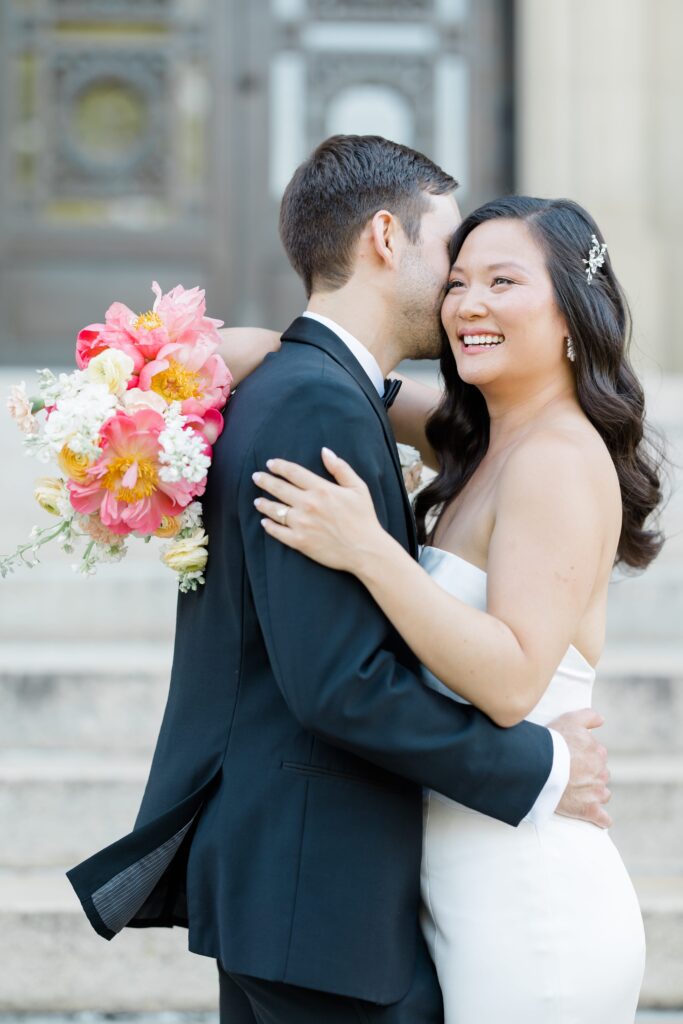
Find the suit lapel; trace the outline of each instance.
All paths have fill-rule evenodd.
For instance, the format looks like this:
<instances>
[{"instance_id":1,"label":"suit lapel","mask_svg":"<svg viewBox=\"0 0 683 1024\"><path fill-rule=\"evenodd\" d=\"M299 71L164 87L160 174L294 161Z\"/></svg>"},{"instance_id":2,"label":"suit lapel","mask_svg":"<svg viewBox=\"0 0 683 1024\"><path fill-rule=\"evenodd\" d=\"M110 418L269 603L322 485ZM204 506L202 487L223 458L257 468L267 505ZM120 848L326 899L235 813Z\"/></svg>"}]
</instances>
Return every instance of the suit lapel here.
<instances>
[{"instance_id":1,"label":"suit lapel","mask_svg":"<svg viewBox=\"0 0 683 1024\"><path fill-rule=\"evenodd\" d=\"M305 317L298 317L282 335L282 341L307 344L321 349L347 371L354 379L368 399L380 421L391 457L400 485L409 537L411 554L417 558L418 547L415 523L412 508L405 486L394 434L390 424L382 401L366 372L348 348L336 334L318 321Z\"/></svg>"}]
</instances>

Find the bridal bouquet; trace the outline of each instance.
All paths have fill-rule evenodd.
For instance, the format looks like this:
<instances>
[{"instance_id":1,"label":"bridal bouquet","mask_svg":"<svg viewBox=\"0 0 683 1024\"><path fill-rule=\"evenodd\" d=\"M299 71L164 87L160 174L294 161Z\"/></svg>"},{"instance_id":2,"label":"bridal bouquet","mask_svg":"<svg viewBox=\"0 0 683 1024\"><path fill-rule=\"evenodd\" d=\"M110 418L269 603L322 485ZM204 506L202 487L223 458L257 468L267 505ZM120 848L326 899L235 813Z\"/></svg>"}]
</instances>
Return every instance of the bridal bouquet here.
<instances>
[{"instance_id":1,"label":"bridal bouquet","mask_svg":"<svg viewBox=\"0 0 683 1024\"><path fill-rule=\"evenodd\" d=\"M178 574L180 591L195 590L204 580L208 539L202 525L200 497L204 492L213 446L223 429L222 409L229 398L232 376L217 351L221 321L205 316L204 290L178 286L165 295L154 281L154 308L139 316L117 301L106 312L104 324L91 324L78 333L75 371L56 375L46 369L39 372L39 396L30 399L23 384L12 387L8 408L23 432L25 448L43 462L56 460L62 476L39 478L34 494L40 506L57 518L57 522L31 531L30 541L0 561L0 575L4 576L18 564L35 565L39 548L56 539L67 553L84 546L77 570L92 575L98 563L122 559L130 535L149 541L154 536L171 540L162 550L162 561Z\"/></svg>"}]
</instances>

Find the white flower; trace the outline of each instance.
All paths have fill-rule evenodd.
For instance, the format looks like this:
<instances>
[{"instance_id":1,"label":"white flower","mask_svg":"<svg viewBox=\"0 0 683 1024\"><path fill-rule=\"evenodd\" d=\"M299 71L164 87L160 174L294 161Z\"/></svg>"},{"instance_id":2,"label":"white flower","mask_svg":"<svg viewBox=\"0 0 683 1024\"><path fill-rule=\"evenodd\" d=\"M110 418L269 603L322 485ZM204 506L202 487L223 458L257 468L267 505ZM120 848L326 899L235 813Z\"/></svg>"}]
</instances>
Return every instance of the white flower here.
<instances>
[{"instance_id":1,"label":"white flower","mask_svg":"<svg viewBox=\"0 0 683 1024\"><path fill-rule=\"evenodd\" d=\"M40 393L47 406L54 406L61 397L72 397L77 394L82 387L85 377L84 371L76 370L69 374L61 373L57 378L48 368L38 371Z\"/></svg>"},{"instance_id":2,"label":"white flower","mask_svg":"<svg viewBox=\"0 0 683 1024\"><path fill-rule=\"evenodd\" d=\"M146 408L150 408L162 414L166 412L168 404L162 396L151 390L147 391L137 388L132 388L124 393L121 397L121 403L126 412L132 414Z\"/></svg>"},{"instance_id":3,"label":"white flower","mask_svg":"<svg viewBox=\"0 0 683 1024\"><path fill-rule=\"evenodd\" d=\"M201 528L188 537L173 542L163 547L161 556L163 562L170 568L179 573L201 573L206 565L208 557L208 536Z\"/></svg>"},{"instance_id":4,"label":"white flower","mask_svg":"<svg viewBox=\"0 0 683 1024\"><path fill-rule=\"evenodd\" d=\"M72 565L72 569L76 572L88 576L95 575L98 563L115 562L119 561L127 555L126 536L114 536L102 526L101 536L91 529L95 517L78 516L78 526L93 538L84 551L79 562ZM63 550L73 552L73 545L63 545ZM90 519L90 524L83 521Z\"/></svg>"},{"instance_id":5,"label":"white flower","mask_svg":"<svg viewBox=\"0 0 683 1024\"><path fill-rule=\"evenodd\" d=\"M114 349L106 349L91 359L85 371L87 378L96 383L104 384L111 394L119 396L125 391L127 384L133 373L135 364L131 356L124 352Z\"/></svg>"},{"instance_id":6,"label":"white flower","mask_svg":"<svg viewBox=\"0 0 683 1024\"><path fill-rule=\"evenodd\" d=\"M7 401L7 408L22 432L27 435L36 435L39 429L38 422L33 414L31 402L26 392L26 383L22 382L18 385L13 385L10 389L10 395Z\"/></svg>"},{"instance_id":7,"label":"white flower","mask_svg":"<svg viewBox=\"0 0 683 1024\"><path fill-rule=\"evenodd\" d=\"M61 517L66 489L63 480L57 478L47 477L40 477L36 482L34 493L34 498L43 510L57 517Z\"/></svg>"},{"instance_id":8,"label":"white flower","mask_svg":"<svg viewBox=\"0 0 683 1024\"><path fill-rule=\"evenodd\" d=\"M181 531L194 531L202 526L202 504L198 501L193 501L184 509L181 515Z\"/></svg>"},{"instance_id":9,"label":"white flower","mask_svg":"<svg viewBox=\"0 0 683 1024\"><path fill-rule=\"evenodd\" d=\"M118 402L105 383L91 380L85 371L75 371L70 374L61 373L58 378L50 371L46 369L38 372L40 397L49 411L42 434L31 434L26 437L25 444L27 451L45 462L58 455L66 445L74 455L94 460L100 455L99 436L102 425L116 410Z\"/></svg>"},{"instance_id":10,"label":"white flower","mask_svg":"<svg viewBox=\"0 0 683 1024\"><path fill-rule=\"evenodd\" d=\"M177 482L182 479L197 483L201 482L205 478L211 463L210 457L205 453L206 441L192 429L185 430L186 419L180 412L180 402L171 405L166 414L166 429L159 434L160 453L159 462L162 467L159 472L160 478L166 482Z\"/></svg>"},{"instance_id":11,"label":"white flower","mask_svg":"<svg viewBox=\"0 0 683 1024\"><path fill-rule=\"evenodd\" d=\"M117 399L109 390L105 384L92 382L82 377L77 387L68 387L59 395L45 425L44 438L45 446L56 456L66 444L75 455L82 455L95 460L100 454L99 436L102 425L117 409Z\"/></svg>"}]
</instances>

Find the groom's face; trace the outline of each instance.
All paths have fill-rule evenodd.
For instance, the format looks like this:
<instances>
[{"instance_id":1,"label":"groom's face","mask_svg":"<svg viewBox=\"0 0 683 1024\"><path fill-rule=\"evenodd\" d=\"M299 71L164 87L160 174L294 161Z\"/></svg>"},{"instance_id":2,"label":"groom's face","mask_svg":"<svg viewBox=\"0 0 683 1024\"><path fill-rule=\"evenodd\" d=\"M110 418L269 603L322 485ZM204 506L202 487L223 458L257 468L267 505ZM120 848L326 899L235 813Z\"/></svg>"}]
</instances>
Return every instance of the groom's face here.
<instances>
[{"instance_id":1,"label":"groom's face","mask_svg":"<svg viewBox=\"0 0 683 1024\"><path fill-rule=\"evenodd\" d=\"M452 195L428 196L431 205L422 217L420 239L413 245L406 238L406 248L402 261L397 295L400 311L405 357L415 359L439 358L442 342L441 309L450 270L449 241L461 219L457 203Z\"/></svg>"}]
</instances>

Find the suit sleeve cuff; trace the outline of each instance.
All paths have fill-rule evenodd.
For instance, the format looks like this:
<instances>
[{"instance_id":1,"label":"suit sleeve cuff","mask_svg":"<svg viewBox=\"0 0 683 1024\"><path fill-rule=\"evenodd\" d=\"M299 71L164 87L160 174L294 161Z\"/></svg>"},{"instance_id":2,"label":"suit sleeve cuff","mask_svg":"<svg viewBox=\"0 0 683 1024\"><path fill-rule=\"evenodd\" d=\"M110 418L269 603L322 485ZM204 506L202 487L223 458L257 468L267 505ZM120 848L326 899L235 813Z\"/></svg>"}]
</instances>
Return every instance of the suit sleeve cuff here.
<instances>
[{"instance_id":1,"label":"suit sleeve cuff","mask_svg":"<svg viewBox=\"0 0 683 1024\"><path fill-rule=\"evenodd\" d=\"M567 744L563 737L558 733L550 729L553 745L553 764L547 780L531 809L523 820L537 825L549 819L556 809L569 782L570 768L570 756Z\"/></svg>"}]
</instances>

